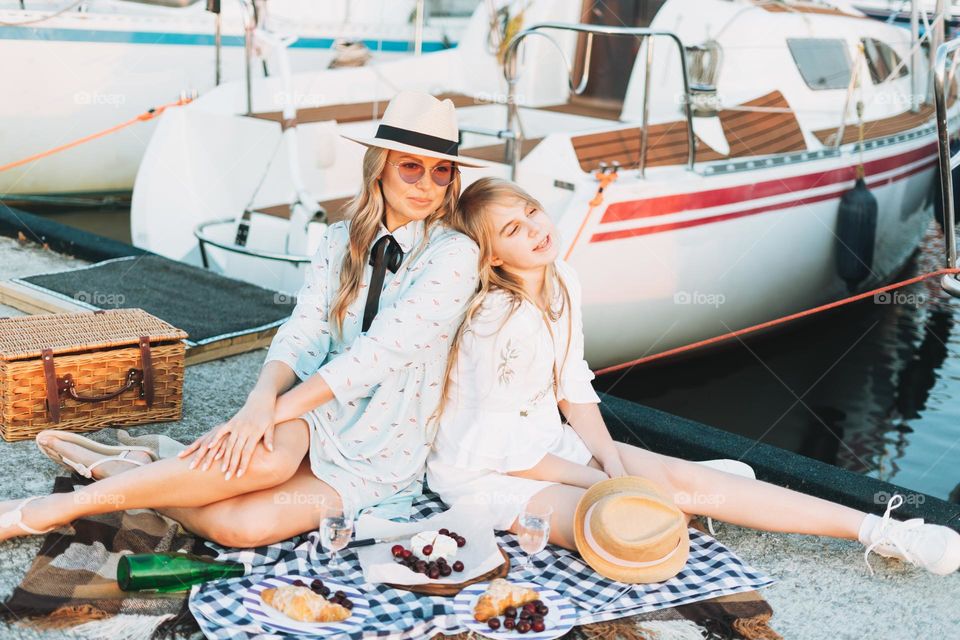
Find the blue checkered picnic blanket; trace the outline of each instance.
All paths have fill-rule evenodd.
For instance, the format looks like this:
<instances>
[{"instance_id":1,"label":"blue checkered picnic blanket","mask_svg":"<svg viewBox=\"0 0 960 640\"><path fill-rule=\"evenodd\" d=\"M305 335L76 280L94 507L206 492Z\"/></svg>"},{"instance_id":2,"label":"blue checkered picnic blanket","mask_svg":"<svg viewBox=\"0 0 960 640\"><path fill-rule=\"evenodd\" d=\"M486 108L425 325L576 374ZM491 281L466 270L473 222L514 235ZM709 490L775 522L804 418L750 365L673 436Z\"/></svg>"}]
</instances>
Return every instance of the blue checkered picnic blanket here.
<instances>
[{"instance_id":1,"label":"blue checkered picnic blanket","mask_svg":"<svg viewBox=\"0 0 960 640\"><path fill-rule=\"evenodd\" d=\"M551 545L530 561L538 584L561 593L578 607L578 625L600 622L764 587L774 583L770 577L744 563L740 558L709 535L690 529L691 545L689 559L684 569L671 580L654 584L628 585L603 578L584 563L575 552ZM238 640L280 638L287 637L260 626L250 616L241 602L245 589L268 576L292 573L328 574L326 553L318 550L318 533L311 534L265 547L240 550L213 546L219 553L218 559L244 563L251 572L243 577L211 582L193 587L188 604L206 638L213 640ZM377 584L364 584L361 569L355 552L345 551L335 581L352 583L364 592L371 605L371 612L361 630L345 636L353 640L376 638L395 640L429 637L437 633L454 634L466 631L454 613L453 598L422 595ZM512 559L509 579L523 580L518 568L524 555L514 535L500 531L497 541ZM424 519L443 511L446 507L435 494L426 493L415 501L413 520Z\"/></svg>"}]
</instances>

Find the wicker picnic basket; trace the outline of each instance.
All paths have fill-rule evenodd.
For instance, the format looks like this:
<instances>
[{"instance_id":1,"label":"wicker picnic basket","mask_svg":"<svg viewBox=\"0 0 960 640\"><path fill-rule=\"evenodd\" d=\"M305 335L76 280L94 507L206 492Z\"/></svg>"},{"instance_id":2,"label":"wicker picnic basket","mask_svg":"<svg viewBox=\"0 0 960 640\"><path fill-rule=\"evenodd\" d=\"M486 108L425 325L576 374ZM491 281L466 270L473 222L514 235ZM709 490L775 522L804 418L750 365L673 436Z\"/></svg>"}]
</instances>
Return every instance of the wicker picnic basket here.
<instances>
[{"instance_id":1,"label":"wicker picnic basket","mask_svg":"<svg viewBox=\"0 0 960 640\"><path fill-rule=\"evenodd\" d=\"M122 426L178 420L181 416L186 333L140 309L117 309L104 311L0 318L0 434L7 441L28 439L45 429L53 428L79 432L96 430L108 426Z\"/></svg>"}]
</instances>

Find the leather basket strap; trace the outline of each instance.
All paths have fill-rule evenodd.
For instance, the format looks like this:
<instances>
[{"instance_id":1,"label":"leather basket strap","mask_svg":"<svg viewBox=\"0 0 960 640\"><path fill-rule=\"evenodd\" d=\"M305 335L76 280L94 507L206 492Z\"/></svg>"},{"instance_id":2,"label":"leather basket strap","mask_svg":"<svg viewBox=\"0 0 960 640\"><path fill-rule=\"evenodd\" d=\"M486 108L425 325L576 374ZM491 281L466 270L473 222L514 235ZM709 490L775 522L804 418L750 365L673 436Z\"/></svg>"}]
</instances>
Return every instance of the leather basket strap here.
<instances>
[{"instance_id":1,"label":"leather basket strap","mask_svg":"<svg viewBox=\"0 0 960 640\"><path fill-rule=\"evenodd\" d=\"M152 408L154 400L154 375L150 342L149 336L140 336L139 341L143 379L143 388L144 396L148 408Z\"/></svg>"},{"instance_id":2,"label":"leather basket strap","mask_svg":"<svg viewBox=\"0 0 960 640\"><path fill-rule=\"evenodd\" d=\"M46 348L41 351L41 357L43 366L46 389L46 403L48 415L51 422L55 424L60 422L60 403L58 383L56 376L53 354L52 349Z\"/></svg>"}]
</instances>

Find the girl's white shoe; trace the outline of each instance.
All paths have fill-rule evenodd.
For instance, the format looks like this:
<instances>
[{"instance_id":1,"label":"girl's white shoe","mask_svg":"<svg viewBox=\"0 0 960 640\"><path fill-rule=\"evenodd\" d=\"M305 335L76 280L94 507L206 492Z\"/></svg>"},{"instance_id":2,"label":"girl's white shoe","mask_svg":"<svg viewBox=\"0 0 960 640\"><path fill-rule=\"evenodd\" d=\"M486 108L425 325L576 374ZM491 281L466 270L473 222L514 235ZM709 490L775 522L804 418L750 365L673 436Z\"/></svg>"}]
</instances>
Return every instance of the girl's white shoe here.
<instances>
[{"instance_id":1,"label":"girl's white shoe","mask_svg":"<svg viewBox=\"0 0 960 640\"><path fill-rule=\"evenodd\" d=\"M891 512L903 503L902 495L896 494L890 500L882 517L870 514L865 517L861 525L858 537L860 542L865 546L864 558L872 576L874 572L868 558L871 551L885 557L893 557L925 569L937 575L948 575L960 569L960 534L949 527L924 523L922 517L900 522L891 518Z\"/></svg>"},{"instance_id":2,"label":"girl's white shoe","mask_svg":"<svg viewBox=\"0 0 960 640\"><path fill-rule=\"evenodd\" d=\"M30 502L40 499L40 495L26 498L18 504L16 508L0 515L0 529L4 529L15 526L19 527L24 532L34 535L41 535L50 532L57 527L52 527L42 531L35 529L27 525L23 521L22 509Z\"/></svg>"}]
</instances>

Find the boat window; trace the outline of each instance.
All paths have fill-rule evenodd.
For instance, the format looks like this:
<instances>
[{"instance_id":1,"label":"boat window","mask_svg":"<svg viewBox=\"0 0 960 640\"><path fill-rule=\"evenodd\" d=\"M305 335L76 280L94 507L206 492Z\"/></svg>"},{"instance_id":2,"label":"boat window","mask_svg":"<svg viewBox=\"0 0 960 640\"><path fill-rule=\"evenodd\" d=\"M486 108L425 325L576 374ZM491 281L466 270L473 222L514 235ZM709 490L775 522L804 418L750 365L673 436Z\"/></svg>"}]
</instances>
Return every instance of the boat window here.
<instances>
[{"instance_id":1,"label":"boat window","mask_svg":"<svg viewBox=\"0 0 960 640\"><path fill-rule=\"evenodd\" d=\"M806 84L813 90L844 89L848 86L850 80L851 66L846 43L844 39L788 38L787 43L796 64Z\"/></svg>"},{"instance_id":2,"label":"boat window","mask_svg":"<svg viewBox=\"0 0 960 640\"><path fill-rule=\"evenodd\" d=\"M901 63L901 59L892 47L881 41L871 38L864 38L862 41L866 59L873 83L878 84L886 80ZM906 65L902 65L897 72L897 77L904 77L910 73Z\"/></svg>"}]
</instances>

